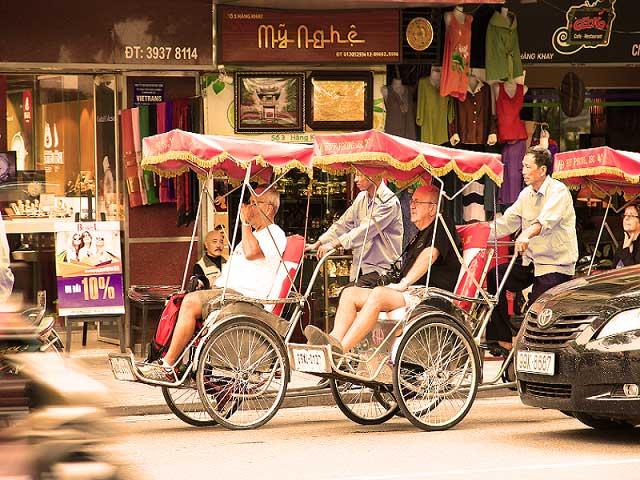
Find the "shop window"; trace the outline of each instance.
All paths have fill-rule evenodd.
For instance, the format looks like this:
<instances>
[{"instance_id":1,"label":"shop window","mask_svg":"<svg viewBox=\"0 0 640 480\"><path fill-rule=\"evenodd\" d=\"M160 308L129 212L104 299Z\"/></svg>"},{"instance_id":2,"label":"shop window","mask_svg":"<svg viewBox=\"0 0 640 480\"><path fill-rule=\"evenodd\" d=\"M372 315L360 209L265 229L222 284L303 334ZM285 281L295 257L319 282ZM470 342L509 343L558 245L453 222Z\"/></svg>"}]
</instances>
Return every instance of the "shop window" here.
<instances>
[{"instance_id":1,"label":"shop window","mask_svg":"<svg viewBox=\"0 0 640 480\"><path fill-rule=\"evenodd\" d=\"M0 75L0 207L10 243L12 267L16 276L15 291L23 293L27 302L34 302L38 290L47 290L49 307L56 298L54 255L55 224L59 221L73 221L90 217L96 220L121 220L123 212L119 169L116 159L116 112L117 90L114 76L74 75L47 74L43 75Z\"/></svg>"}]
</instances>

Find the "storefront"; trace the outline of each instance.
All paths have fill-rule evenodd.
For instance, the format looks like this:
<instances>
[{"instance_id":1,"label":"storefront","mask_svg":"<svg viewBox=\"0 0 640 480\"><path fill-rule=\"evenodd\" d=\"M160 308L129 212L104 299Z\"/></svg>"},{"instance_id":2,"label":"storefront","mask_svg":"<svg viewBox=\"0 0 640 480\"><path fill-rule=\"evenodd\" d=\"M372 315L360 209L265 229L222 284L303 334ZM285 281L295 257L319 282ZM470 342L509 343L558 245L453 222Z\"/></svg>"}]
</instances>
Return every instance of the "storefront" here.
<instances>
[{"instance_id":1,"label":"storefront","mask_svg":"<svg viewBox=\"0 0 640 480\"><path fill-rule=\"evenodd\" d=\"M527 73L526 82L529 87L522 115L534 137L539 137L540 124L547 124L551 139L555 140L559 152L605 145L621 150L640 151L640 139L637 134L640 123L640 83L637 78L640 64L640 34L637 28L634 2L607 0L587 3L576 0L563 0L552 5L541 2L513 6L518 16L528 21L520 23L520 54ZM581 256L590 255L604 211L602 203L579 193L576 203ZM617 243L607 234L597 256L606 267L610 263ZM607 222L619 242L622 238L621 219L615 216ZM620 207L623 202L619 197L613 205Z\"/></svg>"},{"instance_id":2,"label":"storefront","mask_svg":"<svg viewBox=\"0 0 640 480\"><path fill-rule=\"evenodd\" d=\"M238 135L288 142L312 142L316 132L341 132L375 128L408 138L435 143L449 142L446 98L442 116L433 119L434 110L418 112L416 103L431 103L418 88L418 82L430 81L431 65L441 65L445 38L445 12L451 13L453 6L442 2L431 2L418 8L402 9L395 8L347 10L270 10L220 5L215 8L218 74L207 76L203 93L205 113L205 130L207 134ZM328 176L317 170L312 184L307 236L313 242L342 214L356 194L352 178ZM326 329L330 327L335 311L339 287L349 281L351 258L347 253L329 260L318 285L308 321ZM294 178L281 181L279 187L284 199L278 221L288 234L303 233L304 227L307 180ZM445 130L444 139L431 137L434 130ZM313 264L310 256L304 271L312 271ZM484 31L476 43L484 49ZM407 218L407 238L413 233ZM408 194L403 194L405 205L408 211ZM482 113L491 116L491 105ZM469 13L478 5L465 7Z\"/></svg>"},{"instance_id":3,"label":"storefront","mask_svg":"<svg viewBox=\"0 0 640 480\"><path fill-rule=\"evenodd\" d=\"M128 287L133 284L179 284L193 221L179 224L175 197L146 201L149 206L137 206L128 192L141 190L127 177L140 154L139 135L133 150L124 148L125 137L133 131L123 130L121 113L138 106L148 112L181 106L190 120L181 125L201 132L200 73L213 70L211 3L189 0L179 5L117 1L95 8L88 16L85 2L70 1L44 8L42 2L10 2L2 7L3 41L0 52L0 155L9 172L0 179L0 206L9 238L16 291L24 294L26 303L34 303L39 291L46 291L49 311L58 312L68 293L59 291L61 274L54 259L61 256L55 244L64 222L77 225L116 221L117 233L107 242L111 262L122 264L122 284L115 285L103 277L96 292L84 292L82 311L88 315L124 311ZM158 179L147 179L151 190L158 187ZM111 310L100 306L101 301L113 300ZM127 335L133 332L127 307ZM155 133L156 118L147 133ZM163 122L168 129L174 126L171 120ZM178 114L175 122L185 119Z\"/></svg>"}]
</instances>

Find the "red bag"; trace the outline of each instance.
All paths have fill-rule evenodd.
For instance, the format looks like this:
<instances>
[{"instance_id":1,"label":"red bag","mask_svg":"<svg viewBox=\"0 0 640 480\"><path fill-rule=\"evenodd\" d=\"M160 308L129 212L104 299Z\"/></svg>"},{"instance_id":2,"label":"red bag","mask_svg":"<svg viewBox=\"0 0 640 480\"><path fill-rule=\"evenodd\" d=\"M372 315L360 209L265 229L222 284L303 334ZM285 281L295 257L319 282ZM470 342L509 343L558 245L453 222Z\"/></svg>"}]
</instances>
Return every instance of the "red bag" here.
<instances>
[{"instance_id":1,"label":"red bag","mask_svg":"<svg viewBox=\"0 0 640 480\"><path fill-rule=\"evenodd\" d=\"M164 356L167 352L169 348L181 305L186 293L178 293L171 296L161 315L155 335L150 345L147 362L152 362Z\"/></svg>"}]
</instances>

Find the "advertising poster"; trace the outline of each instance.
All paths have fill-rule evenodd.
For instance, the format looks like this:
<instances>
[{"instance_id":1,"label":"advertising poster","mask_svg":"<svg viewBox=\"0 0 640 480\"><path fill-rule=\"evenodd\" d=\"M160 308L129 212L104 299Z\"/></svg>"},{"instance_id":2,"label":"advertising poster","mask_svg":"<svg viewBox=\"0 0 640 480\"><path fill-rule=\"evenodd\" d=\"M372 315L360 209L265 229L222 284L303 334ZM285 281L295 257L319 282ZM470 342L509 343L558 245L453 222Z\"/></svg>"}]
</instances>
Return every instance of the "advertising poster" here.
<instances>
[{"instance_id":1,"label":"advertising poster","mask_svg":"<svg viewBox=\"0 0 640 480\"><path fill-rule=\"evenodd\" d=\"M86 222L82 223L58 222L56 226L56 267L59 316L77 316L111 314L124 314L123 285L119 222Z\"/></svg>"}]
</instances>

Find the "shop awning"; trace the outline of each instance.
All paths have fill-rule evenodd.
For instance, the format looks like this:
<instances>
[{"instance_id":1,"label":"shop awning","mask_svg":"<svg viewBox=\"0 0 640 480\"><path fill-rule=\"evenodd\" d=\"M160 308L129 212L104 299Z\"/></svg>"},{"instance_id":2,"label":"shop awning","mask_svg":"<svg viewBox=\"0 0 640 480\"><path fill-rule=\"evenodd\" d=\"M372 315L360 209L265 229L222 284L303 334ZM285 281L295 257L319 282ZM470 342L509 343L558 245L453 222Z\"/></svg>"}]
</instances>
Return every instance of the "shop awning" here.
<instances>
[{"instance_id":1,"label":"shop awning","mask_svg":"<svg viewBox=\"0 0 640 480\"><path fill-rule=\"evenodd\" d=\"M279 174L294 168L307 172L311 176L313 145L283 143L226 136L196 134L176 129L169 132L155 135L143 139L143 151L142 168L166 177L176 176L191 170L202 176L212 174L216 176L227 176L231 180L243 180L246 170L250 166L252 175L269 182L272 172Z\"/></svg>"},{"instance_id":2,"label":"shop awning","mask_svg":"<svg viewBox=\"0 0 640 480\"><path fill-rule=\"evenodd\" d=\"M402 185L419 181L429 184L432 175L440 177L452 171L462 180L466 182L477 180L486 175L500 186L502 182L503 168L500 155L480 152L474 152L422 143L391 135L375 130L341 134L316 134L315 141L314 165L331 173L341 174L350 172L359 171L368 176L378 178L384 177L397 184Z\"/></svg>"},{"instance_id":3,"label":"shop awning","mask_svg":"<svg viewBox=\"0 0 640 480\"><path fill-rule=\"evenodd\" d=\"M225 4L240 7L266 8L291 10L302 9L337 10L344 9L387 8L438 7L471 4L504 4L506 0L459 0L455 1L447 0L430 0L426 1L406 0L305 0L303 3L298 0L224 0L214 0L214 4L225 5Z\"/></svg>"},{"instance_id":4,"label":"shop awning","mask_svg":"<svg viewBox=\"0 0 640 480\"><path fill-rule=\"evenodd\" d=\"M555 155L554 164L553 178L561 180L571 188L577 190L583 190L582 196L588 196L592 195L600 198L617 193L623 193L627 198L640 194L640 153L615 150L609 147L592 148L560 153Z\"/></svg>"}]
</instances>

